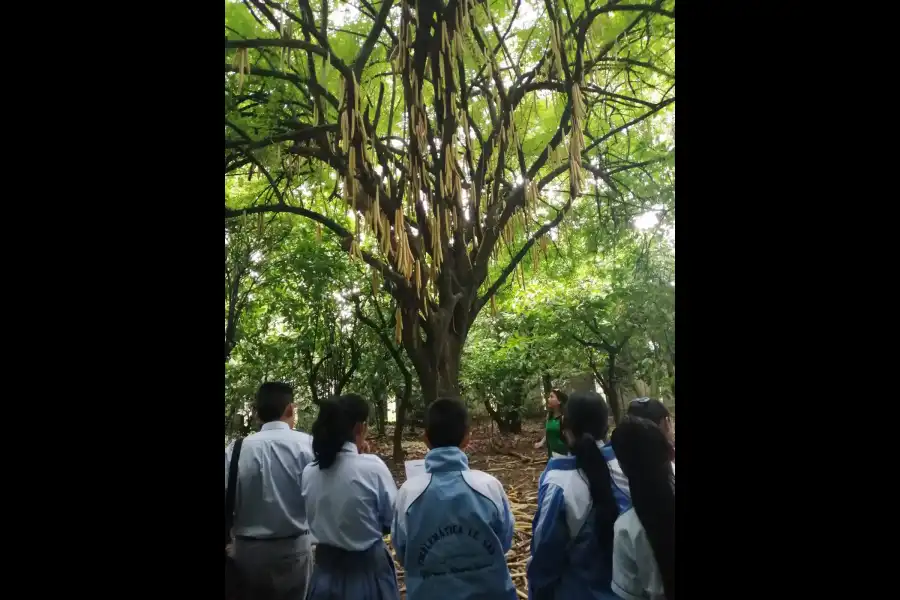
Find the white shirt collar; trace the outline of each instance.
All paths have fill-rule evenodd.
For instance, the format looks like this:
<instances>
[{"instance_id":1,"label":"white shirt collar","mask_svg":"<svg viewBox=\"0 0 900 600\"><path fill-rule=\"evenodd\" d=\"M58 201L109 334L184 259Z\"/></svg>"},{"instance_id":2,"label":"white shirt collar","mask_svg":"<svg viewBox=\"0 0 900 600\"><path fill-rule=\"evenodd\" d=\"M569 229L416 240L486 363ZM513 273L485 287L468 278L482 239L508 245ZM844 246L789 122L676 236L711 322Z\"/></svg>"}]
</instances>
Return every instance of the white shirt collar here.
<instances>
[{"instance_id":1,"label":"white shirt collar","mask_svg":"<svg viewBox=\"0 0 900 600\"><path fill-rule=\"evenodd\" d=\"M274 421L263 424L260 431L277 430L281 429L286 430L290 429L290 427L286 422L280 421Z\"/></svg>"},{"instance_id":2,"label":"white shirt collar","mask_svg":"<svg viewBox=\"0 0 900 600\"><path fill-rule=\"evenodd\" d=\"M348 452L358 454L358 449L354 442L345 442L342 447L341 452Z\"/></svg>"}]
</instances>

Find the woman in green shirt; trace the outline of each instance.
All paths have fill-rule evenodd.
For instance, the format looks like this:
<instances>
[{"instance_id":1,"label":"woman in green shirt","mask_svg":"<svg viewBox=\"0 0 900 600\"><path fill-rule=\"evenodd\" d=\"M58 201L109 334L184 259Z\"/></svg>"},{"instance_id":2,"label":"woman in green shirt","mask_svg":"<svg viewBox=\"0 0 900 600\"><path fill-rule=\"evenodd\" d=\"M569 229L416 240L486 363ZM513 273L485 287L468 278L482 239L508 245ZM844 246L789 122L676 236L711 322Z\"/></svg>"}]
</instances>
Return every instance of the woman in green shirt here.
<instances>
[{"instance_id":1,"label":"woman in green shirt","mask_svg":"<svg viewBox=\"0 0 900 600\"><path fill-rule=\"evenodd\" d=\"M535 444L535 448L541 448L546 444L548 452L548 457L552 458L554 454L564 456L568 454L569 450L561 432L561 419L567 399L566 394L557 389L551 391L548 400L548 416L545 429L545 435L540 442Z\"/></svg>"}]
</instances>

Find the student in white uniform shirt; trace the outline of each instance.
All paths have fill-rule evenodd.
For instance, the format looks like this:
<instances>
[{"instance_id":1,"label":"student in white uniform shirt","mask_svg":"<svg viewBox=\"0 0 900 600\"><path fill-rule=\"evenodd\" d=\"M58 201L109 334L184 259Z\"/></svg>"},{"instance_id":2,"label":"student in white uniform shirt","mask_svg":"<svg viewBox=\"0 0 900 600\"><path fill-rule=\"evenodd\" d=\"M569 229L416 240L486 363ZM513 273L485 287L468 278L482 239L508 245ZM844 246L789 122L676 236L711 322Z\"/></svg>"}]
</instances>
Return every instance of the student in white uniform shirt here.
<instances>
[{"instance_id":1,"label":"student in white uniform shirt","mask_svg":"<svg viewBox=\"0 0 900 600\"><path fill-rule=\"evenodd\" d=\"M382 538L390 532L397 489L391 473L380 458L371 454L359 454L364 448L369 407L363 398L353 393L321 403L318 417L312 427L315 462L306 467L303 473L302 488L311 531L317 541L315 564L307 600L400 600L393 560Z\"/></svg>"},{"instance_id":2,"label":"student in white uniform shirt","mask_svg":"<svg viewBox=\"0 0 900 600\"><path fill-rule=\"evenodd\" d=\"M245 438L239 453L234 516L234 537L233 556L249 598L256 600L304 600L312 568L309 533L301 492L300 480L304 467L313 460L311 436L293 429L295 422L292 388L286 383L268 382L260 386L256 399L256 412L263 424L260 431ZM227 489L228 474L234 443L225 451L225 472Z\"/></svg>"},{"instance_id":3,"label":"student in white uniform shirt","mask_svg":"<svg viewBox=\"0 0 900 600\"><path fill-rule=\"evenodd\" d=\"M614 529L612 590L623 600L674 600L675 508L674 474L671 468L672 447L664 432L651 420L628 415L612 433L611 443L624 473L629 480L632 508L618 517Z\"/></svg>"},{"instance_id":4,"label":"student in white uniform shirt","mask_svg":"<svg viewBox=\"0 0 900 600\"><path fill-rule=\"evenodd\" d=\"M652 421L661 428L667 439L672 445L672 469L674 473L675 468L674 449L675 443L674 428L672 424L670 412L660 400L654 398L644 397L640 397L632 400L629 404L627 414L632 416L644 418Z\"/></svg>"}]
</instances>

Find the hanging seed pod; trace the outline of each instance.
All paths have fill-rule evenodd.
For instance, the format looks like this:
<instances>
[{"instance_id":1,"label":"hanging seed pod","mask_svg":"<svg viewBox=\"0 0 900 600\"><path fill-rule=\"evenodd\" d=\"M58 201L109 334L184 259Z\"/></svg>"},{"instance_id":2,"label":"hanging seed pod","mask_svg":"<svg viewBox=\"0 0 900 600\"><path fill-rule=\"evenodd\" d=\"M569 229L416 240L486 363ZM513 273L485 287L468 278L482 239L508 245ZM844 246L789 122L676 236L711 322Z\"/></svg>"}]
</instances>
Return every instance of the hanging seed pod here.
<instances>
[{"instance_id":1,"label":"hanging seed pod","mask_svg":"<svg viewBox=\"0 0 900 600\"><path fill-rule=\"evenodd\" d=\"M421 277L420 262L416 260L415 265L415 282L418 296L421 297L422 282Z\"/></svg>"},{"instance_id":2,"label":"hanging seed pod","mask_svg":"<svg viewBox=\"0 0 900 600\"><path fill-rule=\"evenodd\" d=\"M402 315L400 307L398 306L395 313L395 340L398 345L402 343L402 333L403 329L402 320Z\"/></svg>"},{"instance_id":3,"label":"hanging seed pod","mask_svg":"<svg viewBox=\"0 0 900 600\"><path fill-rule=\"evenodd\" d=\"M341 147L344 154L348 153L350 144L350 135L348 119L348 114L346 110L341 112L341 119L340 123L341 129Z\"/></svg>"},{"instance_id":4,"label":"hanging seed pod","mask_svg":"<svg viewBox=\"0 0 900 600\"><path fill-rule=\"evenodd\" d=\"M495 301L495 297L493 294L490 299L491 307L491 312L492 316L496 316L497 314L497 309Z\"/></svg>"},{"instance_id":5,"label":"hanging seed pod","mask_svg":"<svg viewBox=\"0 0 900 600\"><path fill-rule=\"evenodd\" d=\"M316 233L316 237L317 243L321 243L322 239L322 225L321 223L317 223Z\"/></svg>"}]
</instances>

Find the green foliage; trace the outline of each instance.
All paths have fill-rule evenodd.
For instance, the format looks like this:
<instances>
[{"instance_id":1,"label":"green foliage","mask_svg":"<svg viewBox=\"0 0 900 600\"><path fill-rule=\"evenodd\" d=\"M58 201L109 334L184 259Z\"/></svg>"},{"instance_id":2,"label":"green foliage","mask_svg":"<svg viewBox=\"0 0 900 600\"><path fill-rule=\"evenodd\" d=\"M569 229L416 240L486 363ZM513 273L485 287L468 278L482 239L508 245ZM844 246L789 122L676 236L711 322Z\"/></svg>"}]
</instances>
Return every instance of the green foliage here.
<instances>
[{"instance_id":1,"label":"green foliage","mask_svg":"<svg viewBox=\"0 0 900 600\"><path fill-rule=\"evenodd\" d=\"M674 1L634 4L514 0L437 4L433 14L418 14L419 3L402 1L358 5L330 0L280 5L270 0L226 1L225 6L226 421L244 407L261 381L278 378L294 384L301 409L311 415L314 401L338 389L361 391L378 401L401 392L404 368L414 374L414 398L456 388L460 353L465 349L459 378L471 400L488 399L494 408L522 410L547 373L557 382L590 370L603 377L612 359L603 344L617 347L612 379L622 388L646 385L670 395L674 378L674 250L667 240L674 228ZM441 49L422 66L420 42ZM635 221L653 213L660 224L637 230Z\"/></svg>"}]
</instances>

